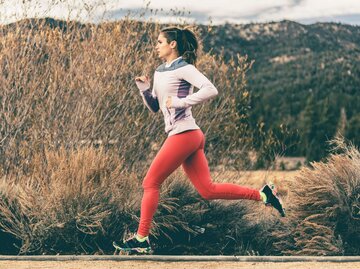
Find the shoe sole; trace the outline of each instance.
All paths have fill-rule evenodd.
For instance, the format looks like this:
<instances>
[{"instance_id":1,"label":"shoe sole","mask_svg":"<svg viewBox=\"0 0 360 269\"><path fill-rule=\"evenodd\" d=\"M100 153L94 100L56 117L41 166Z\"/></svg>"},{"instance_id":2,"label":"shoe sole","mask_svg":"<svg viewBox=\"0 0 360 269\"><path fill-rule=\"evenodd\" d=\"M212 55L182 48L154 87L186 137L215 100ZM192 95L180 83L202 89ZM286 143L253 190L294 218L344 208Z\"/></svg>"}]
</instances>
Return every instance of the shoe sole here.
<instances>
[{"instance_id":1,"label":"shoe sole","mask_svg":"<svg viewBox=\"0 0 360 269\"><path fill-rule=\"evenodd\" d=\"M123 248L119 246L114 242L113 243L113 247L115 248L115 252L114 255L116 255L117 250L119 253L119 255L124 255L141 254L152 254L153 252L151 248Z\"/></svg>"},{"instance_id":2,"label":"shoe sole","mask_svg":"<svg viewBox=\"0 0 360 269\"><path fill-rule=\"evenodd\" d=\"M272 184L267 184L260 190L263 191L267 187L269 192L270 192L273 197L275 197L276 198L273 198L275 201L273 205L273 203L270 199L270 201L266 203L266 205L270 205L276 209L279 213L282 216L280 217L284 217L286 216L285 212L285 208L283 206L281 199L276 195L276 191L274 185ZM277 207L274 206L275 203L278 204ZM264 192L266 195L270 195L268 194ZM280 207L281 208L276 208L278 207ZM268 197L271 198L272 198L272 197Z\"/></svg>"}]
</instances>

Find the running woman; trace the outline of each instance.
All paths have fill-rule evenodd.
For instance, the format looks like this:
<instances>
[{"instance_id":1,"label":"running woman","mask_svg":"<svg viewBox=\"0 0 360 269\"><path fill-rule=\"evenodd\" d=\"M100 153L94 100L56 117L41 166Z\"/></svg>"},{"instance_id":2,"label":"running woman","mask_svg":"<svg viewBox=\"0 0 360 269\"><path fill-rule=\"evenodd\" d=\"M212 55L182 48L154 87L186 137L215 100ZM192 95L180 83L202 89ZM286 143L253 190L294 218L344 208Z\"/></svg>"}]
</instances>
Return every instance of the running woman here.
<instances>
[{"instance_id":1,"label":"running woman","mask_svg":"<svg viewBox=\"0 0 360 269\"><path fill-rule=\"evenodd\" d=\"M188 29L181 29L174 27L162 29L157 40L156 50L160 58L165 62L157 68L154 75L153 86L151 90L149 77L145 76L136 77L135 81L145 104L152 112L158 112L160 109L164 116L165 130L168 136L152 163L145 177L142 185L144 190L141 205L140 221L137 232L124 242L113 242L115 249L133 253L142 253L147 254L152 252L149 239L150 228L154 214L158 206L160 186L169 175L181 165L192 183L202 197L207 200L218 199L244 199L260 201L277 209L281 215L286 216L281 203L270 185L265 185L260 191L233 184L218 184L212 182L207 161L204 153L205 139L204 134L196 123L191 111L192 106L199 104L216 96L219 92L216 88L195 66L197 56L198 42L194 33ZM194 87L199 89L196 93L192 92Z\"/></svg>"}]
</instances>

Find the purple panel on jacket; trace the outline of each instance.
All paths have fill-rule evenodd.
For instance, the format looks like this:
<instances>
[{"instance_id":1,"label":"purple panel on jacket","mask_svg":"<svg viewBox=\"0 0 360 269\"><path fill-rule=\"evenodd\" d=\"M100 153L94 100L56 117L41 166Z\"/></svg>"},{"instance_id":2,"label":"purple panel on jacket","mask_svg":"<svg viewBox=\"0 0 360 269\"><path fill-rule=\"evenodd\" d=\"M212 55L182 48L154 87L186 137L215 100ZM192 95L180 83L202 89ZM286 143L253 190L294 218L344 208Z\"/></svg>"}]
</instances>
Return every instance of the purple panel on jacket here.
<instances>
[{"instance_id":1,"label":"purple panel on jacket","mask_svg":"<svg viewBox=\"0 0 360 269\"><path fill-rule=\"evenodd\" d=\"M179 86L177 96L179 98L183 98L188 97L191 86L191 84L184 80L182 80ZM185 118L186 114L185 115L186 108L179 108L175 109L175 120L179 120Z\"/></svg>"}]
</instances>

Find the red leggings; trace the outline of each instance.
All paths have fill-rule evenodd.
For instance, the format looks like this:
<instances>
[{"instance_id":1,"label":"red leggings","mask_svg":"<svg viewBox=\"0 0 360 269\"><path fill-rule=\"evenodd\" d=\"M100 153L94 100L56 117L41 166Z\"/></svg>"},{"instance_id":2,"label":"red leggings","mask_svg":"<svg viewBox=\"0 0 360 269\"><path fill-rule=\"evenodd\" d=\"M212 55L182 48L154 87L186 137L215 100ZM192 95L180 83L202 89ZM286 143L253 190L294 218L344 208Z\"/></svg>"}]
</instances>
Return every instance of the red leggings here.
<instances>
[{"instance_id":1,"label":"red leggings","mask_svg":"<svg viewBox=\"0 0 360 269\"><path fill-rule=\"evenodd\" d=\"M207 161L204 152L205 139L201 130L192 130L168 137L153 161L147 173L143 182L144 192L141 205L141 213L139 227L137 231L139 235L146 236L149 234L151 224L153 216L157 208L159 199L159 190L161 185L166 178L181 165L192 183L203 198L208 200L213 199L247 199L260 201L260 194L258 190L246 188L235 184L216 184L212 182Z\"/></svg>"}]
</instances>

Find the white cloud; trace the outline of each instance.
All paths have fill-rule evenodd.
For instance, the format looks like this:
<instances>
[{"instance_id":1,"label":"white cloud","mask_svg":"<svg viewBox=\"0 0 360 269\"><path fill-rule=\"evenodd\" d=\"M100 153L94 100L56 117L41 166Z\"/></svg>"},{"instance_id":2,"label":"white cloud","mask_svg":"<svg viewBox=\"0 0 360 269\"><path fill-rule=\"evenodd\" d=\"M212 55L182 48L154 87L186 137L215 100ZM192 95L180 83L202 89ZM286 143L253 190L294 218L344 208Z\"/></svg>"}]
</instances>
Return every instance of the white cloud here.
<instances>
[{"instance_id":1,"label":"white cloud","mask_svg":"<svg viewBox=\"0 0 360 269\"><path fill-rule=\"evenodd\" d=\"M358 13L359 15L359 23L360 21L360 1L348 0L335 1L323 0L304 0L298 5L291 7L286 7L276 12L264 13L259 16L260 20L276 20L283 19L298 20L311 18L322 17L330 17Z\"/></svg>"},{"instance_id":2,"label":"white cloud","mask_svg":"<svg viewBox=\"0 0 360 269\"><path fill-rule=\"evenodd\" d=\"M206 24L211 16L213 23L224 23L225 21L237 23L259 22L285 19L299 21L309 21L319 18L326 18L330 21L334 18L345 18L352 15L352 19L355 23L360 24L360 0L252 0L220 0L152 0L149 7L155 9L162 9L166 12L159 12L155 19L163 22L176 19L171 14L163 14L173 9L190 11L192 17L191 21L195 21ZM63 19L69 18L84 21L91 19L99 20L106 10L113 16L123 16L126 10L130 10L135 11L145 7L148 1L138 0L68 0L25 0L23 5L23 0L0 0L0 23L8 23L26 17L53 17ZM110 19L119 19L119 17L113 17ZM118 12L121 8L122 12Z\"/></svg>"}]
</instances>

